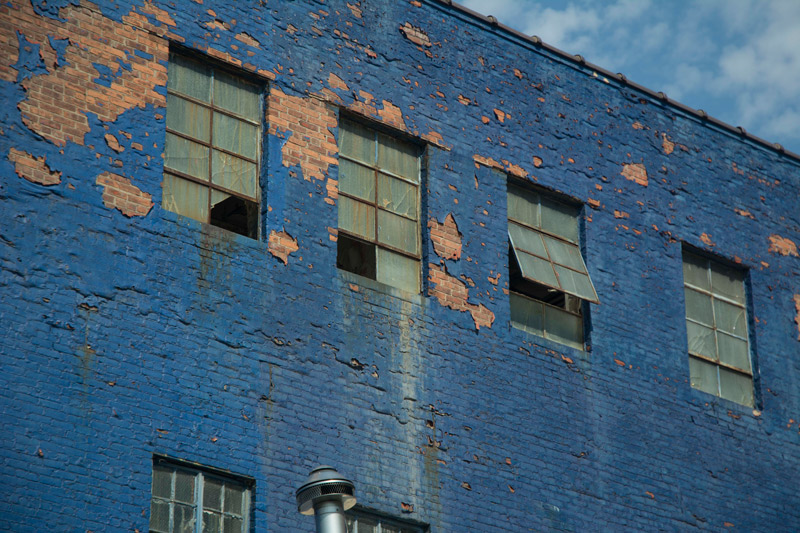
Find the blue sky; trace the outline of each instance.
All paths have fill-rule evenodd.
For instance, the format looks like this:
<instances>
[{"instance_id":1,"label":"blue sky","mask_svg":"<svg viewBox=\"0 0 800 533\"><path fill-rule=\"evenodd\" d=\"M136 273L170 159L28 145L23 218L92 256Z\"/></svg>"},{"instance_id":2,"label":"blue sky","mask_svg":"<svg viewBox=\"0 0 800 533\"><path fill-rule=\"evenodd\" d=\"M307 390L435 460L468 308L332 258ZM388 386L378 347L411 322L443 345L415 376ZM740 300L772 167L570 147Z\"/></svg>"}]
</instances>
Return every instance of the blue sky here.
<instances>
[{"instance_id":1,"label":"blue sky","mask_svg":"<svg viewBox=\"0 0 800 533\"><path fill-rule=\"evenodd\" d=\"M460 4L484 15L494 15L501 23L529 35L538 35L545 42L571 54L580 54L589 61L612 72L621 72L629 79L695 109L703 109L714 117L733 126L742 126L749 132L770 142L777 142L800 154L800 0L489 0L455 0Z\"/></svg>"}]
</instances>

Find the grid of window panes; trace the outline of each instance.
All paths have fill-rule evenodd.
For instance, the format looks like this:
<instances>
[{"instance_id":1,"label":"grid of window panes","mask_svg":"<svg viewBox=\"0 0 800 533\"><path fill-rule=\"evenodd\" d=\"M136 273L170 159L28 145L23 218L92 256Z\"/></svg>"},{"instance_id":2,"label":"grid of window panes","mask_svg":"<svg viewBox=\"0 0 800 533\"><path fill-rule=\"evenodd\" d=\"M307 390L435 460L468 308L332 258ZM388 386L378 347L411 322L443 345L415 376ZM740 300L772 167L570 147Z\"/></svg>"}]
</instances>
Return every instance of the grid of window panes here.
<instances>
[{"instance_id":1,"label":"grid of window panes","mask_svg":"<svg viewBox=\"0 0 800 533\"><path fill-rule=\"evenodd\" d=\"M169 62L163 194L163 207L171 211L251 237L256 239L258 228L260 138L261 134L261 88L257 85L179 54L171 53Z\"/></svg>"},{"instance_id":2,"label":"grid of window panes","mask_svg":"<svg viewBox=\"0 0 800 533\"><path fill-rule=\"evenodd\" d=\"M509 266L512 280L510 298L512 326L579 349L583 349L583 320L581 314L581 300L598 303L597 295L590 278L579 248L579 208L559 202L533 191L508 183L508 232L510 245Z\"/></svg>"},{"instance_id":3,"label":"grid of window panes","mask_svg":"<svg viewBox=\"0 0 800 533\"><path fill-rule=\"evenodd\" d=\"M161 533L242 533L248 530L249 498L249 491L242 483L196 470L159 461L154 465L153 472L150 524L150 531Z\"/></svg>"},{"instance_id":4,"label":"grid of window panes","mask_svg":"<svg viewBox=\"0 0 800 533\"><path fill-rule=\"evenodd\" d=\"M683 258L683 268L685 291L686 319L691 386L700 390L745 405L753 405L754 399L744 285L744 273L709 259L684 251Z\"/></svg>"},{"instance_id":5,"label":"grid of window panes","mask_svg":"<svg viewBox=\"0 0 800 533\"><path fill-rule=\"evenodd\" d=\"M420 148L416 146L348 120L341 120L339 134L339 197L338 201L339 257L337 261L339 267L410 292L420 292L420 239L419 218Z\"/></svg>"},{"instance_id":6,"label":"grid of window panes","mask_svg":"<svg viewBox=\"0 0 800 533\"><path fill-rule=\"evenodd\" d=\"M426 528L408 523L381 517L362 511L355 512L351 511L346 515L347 529L348 533L424 533Z\"/></svg>"}]
</instances>

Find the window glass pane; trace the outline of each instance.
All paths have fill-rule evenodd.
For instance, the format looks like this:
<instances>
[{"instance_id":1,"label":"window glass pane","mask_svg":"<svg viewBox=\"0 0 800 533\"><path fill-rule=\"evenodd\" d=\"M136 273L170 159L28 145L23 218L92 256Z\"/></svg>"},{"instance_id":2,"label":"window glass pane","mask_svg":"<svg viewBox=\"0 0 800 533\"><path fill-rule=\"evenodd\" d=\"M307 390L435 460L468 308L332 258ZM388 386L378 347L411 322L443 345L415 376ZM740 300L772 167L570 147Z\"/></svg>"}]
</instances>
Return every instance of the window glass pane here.
<instances>
[{"instance_id":1,"label":"window glass pane","mask_svg":"<svg viewBox=\"0 0 800 533\"><path fill-rule=\"evenodd\" d=\"M686 320L688 343L688 349L690 353L701 355L713 360L717 360L716 347L715 343L714 330L687 320Z\"/></svg>"},{"instance_id":2,"label":"window glass pane","mask_svg":"<svg viewBox=\"0 0 800 533\"><path fill-rule=\"evenodd\" d=\"M214 146L239 154L252 159L256 159L257 155L258 127L244 122L235 118L215 112L213 118L214 122L213 133L214 138L213 141Z\"/></svg>"},{"instance_id":3,"label":"window glass pane","mask_svg":"<svg viewBox=\"0 0 800 533\"><path fill-rule=\"evenodd\" d=\"M418 253L418 226L416 222L379 209L378 212L378 242L394 247L413 254Z\"/></svg>"},{"instance_id":4,"label":"window glass pane","mask_svg":"<svg viewBox=\"0 0 800 533\"><path fill-rule=\"evenodd\" d=\"M381 533L403 533L404 530L398 527L382 523L381 526Z\"/></svg>"},{"instance_id":5,"label":"window glass pane","mask_svg":"<svg viewBox=\"0 0 800 533\"><path fill-rule=\"evenodd\" d=\"M208 148L202 145L177 136L170 133L166 133L165 146L165 160L164 165L170 169L190 175L204 180L208 180Z\"/></svg>"},{"instance_id":6,"label":"window glass pane","mask_svg":"<svg viewBox=\"0 0 800 533\"><path fill-rule=\"evenodd\" d=\"M257 165L228 154L214 150L212 153L212 182L221 186L246 195L252 197L257 197Z\"/></svg>"},{"instance_id":7,"label":"window glass pane","mask_svg":"<svg viewBox=\"0 0 800 533\"><path fill-rule=\"evenodd\" d=\"M222 484L221 482L213 478L205 478L205 482L203 488L203 503L204 509L219 511L221 510Z\"/></svg>"},{"instance_id":8,"label":"window glass pane","mask_svg":"<svg viewBox=\"0 0 800 533\"><path fill-rule=\"evenodd\" d=\"M543 236L547 249L550 253L550 259L559 265L563 265L580 271L586 273L586 269L584 265L580 251L577 245L567 243L548 236Z\"/></svg>"},{"instance_id":9,"label":"window glass pane","mask_svg":"<svg viewBox=\"0 0 800 533\"><path fill-rule=\"evenodd\" d=\"M596 302L597 298L592 284L588 275L579 273L565 268L558 265L553 266L558 274L561 290L585 300Z\"/></svg>"},{"instance_id":10,"label":"window glass pane","mask_svg":"<svg viewBox=\"0 0 800 533\"><path fill-rule=\"evenodd\" d=\"M358 533L377 533L378 521L365 517L359 517L358 522Z\"/></svg>"},{"instance_id":11,"label":"window glass pane","mask_svg":"<svg viewBox=\"0 0 800 533\"><path fill-rule=\"evenodd\" d=\"M513 326L518 328L540 336L544 336L544 312L543 308L544 304L516 294L512 292L509 294L510 298L511 322Z\"/></svg>"},{"instance_id":12,"label":"window glass pane","mask_svg":"<svg viewBox=\"0 0 800 533\"><path fill-rule=\"evenodd\" d=\"M751 377L719 367L720 381L721 397L745 405L753 406L753 387Z\"/></svg>"},{"instance_id":13,"label":"window glass pane","mask_svg":"<svg viewBox=\"0 0 800 533\"><path fill-rule=\"evenodd\" d=\"M153 469L153 476L152 495L155 496L167 499L171 499L172 493L171 494L172 469L159 465L155 465Z\"/></svg>"},{"instance_id":14,"label":"window glass pane","mask_svg":"<svg viewBox=\"0 0 800 533\"><path fill-rule=\"evenodd\" d=\"M539 198L538 194L510 185L508 187L508 204L507 209L509 218L519 221L534 227L540 227L539 218Z\"/></svg>"},{"instance_id":15,"label":"window glass pane","mask_svg":"<svg viewBox=\"0 0 800 533\"><path fill-rule=\"evenodd\" d=\"M193 473L180 470L176 470L175 491L175 501L184 502L192 504L195 502L195 474Z\"/></svg>"},{"instance_id":16,"label":"window glass pane","mask_svg":"<svg viewBox=\"0 0 800 533\"><path fill-rule=\"evenodd\" d=\"M693 290L689 288L685 288L686 317L710 326L714 325L712 306L712 300L710 296Z\"/></svg>"},{"instance_id":17,"label":"window glass pane","mask_svg":"<svg viewBox=\"0 0 800 533\"><path fill-rule=\"evenodd\" d=\"M340 124L339 137L339 148L341 154L363 162L369 165L374 165L376 160L376 155L375 134L363 127L357 124L343 120Z\"/></svg>"},{"instance_id":18,"label":"window glass pane","mask_svg":"<svg viewBox=\"0 0 800 533\"><path fill-rule=\"evenodd\" d=\"M226 485L225 488L225 499L224 508L225 512L242 516L243 491L242 487Z\"/></svg>"},{"instance_id":19,"label":"window glass pane","mask_svg":"<svg viewBox=\"0 0 800 533\"><path fill-rule=\"evenodd\" d=\"M545 337L556 341L579 349L583 349L582 329L582 321L581 317L576 316L551 306L544 306L544 312L545 318L544 323Z\"/></svg>"},{"instance_id":20,"label":"window glass pane","mask_svg":"<svg viewBox=\"0 0 800 533\"><path fill-rule=\"evenodd\" d=\"M377 253L376 278L379 282L396 287L411 293L419 293L420 264L418 260L410 258L383 248L377 248Z\"/></svg>"},{"instance_id":21,"label":"window glass pane","mask_svg":"<svg viewBox=\"0 0 800 533\"><path fill-rule=\"evenodd\" d=\"M168 95L167 102L167 111L166 124L167 128L184 134L205 142L209 142L210 128L210 110L206 108L174 95Z\"/></svg>"},{"instance_id":22,"label":"window glass pane","mask_svg":"<svg viewBox=\"0 0 800 533\"><path fill-rule=\"evenodd\" d=\"M689 357L690 375L691 386L702 391L719 396L718 383L718 376L717 372L718 366L696 358Z\"/></svg>"},{"instance_id":23,"label":"window glass pane","mask_svg":"<svg viewBox=\"0 0 800 533\"><path fill-rule=\"evenodd\" d=\"M542 195L541 200L541 228L546 231L563 237L575 243L578 243L578 210L570 206L556 202Z\"/></svg>"},{"instance_id":24,"label":"window glass pane","mask_svg":"<svg viewBox=\"0 0 800 533\"><path fill-rule=\"evenodd\" d=\"M730 336L718 330L717 335L718 346L720 361L724 363L746 371L750 371L750 364L748 344L747 341Z\"/></svg>"},{"instance_id":25,"label":"window glass pane","mask_svg":"<svg viewBox=\"0 0 800 533\"><path fill-rule=\"evenodd\" d=\"M714 298L714 308L716 324L717 328L723 331L745 338L747 338L745 309Z\"/></svg>"},{"instance_id":26,"label":"window glass pane","mask_svg":"<svg viewBox=\"0 0 800 533\"><path fill-rule=\"evenodd\" d=\"M259 106L259 88L240 79L216 70L214 85L214 105L228 110L243 116L252 120L258 121L260 117Z\"/></svg>"},{"instance_id":27,"label":"window glass pane","mask_svg":"<svg viewBox=\"0 0 800 533\"><path fill-rule=\"evenodd\" d=\"M347 532L350 533L357 533L357 532L354 526L355 522L353 517L351 516L346 516L346 522Z\"/></svg>"},{"instance_id":28,"label":"window glass pane","mask_svg":"<svg viewBox=\"0 0 800 533\"><path fill-rule=\"evenodd\" d=\"M511 222L510 221L508 226L510 239L514 248L518 250L523 250L540 256L546 259L547 255L543 242L541 233L537 231L529 229Z\"/></svg>"},{"instance_id":29,"label":"window glass pane","mask_svg":"<svg viewBox=\"0 0 800 533\"><path fill-rule=\"evenodd\" d=\"M241 518L225 516L224 521L224 526L223 533L242 533L243 521Z\"/></svg>"},{"instance_id":30,"label":"window glass pane","mask_svg":"<svg viewBox=\"0 0 800 533\"><path fill-rule=\"evenodd\" d=\"M173 531L177 533L194 533L195 524L196 522L194 514L195 510L193 506L174 504L174 511L173 524L174 526Z\"/></svg>"},{"instance_id":31,"label":"window glass pane","mask_svg":"<svg viewBox=\"0 0 800 533\"><path fill-rule=\"evenodd\" d=\"M198 62L192 61L175 54L171 54L168 67L168 87L172 90L185 94L199 100L206 102L210 102L211 77L211 72L209 68Z\"/></svg>"},{"instance_id":32,"label":"window glass pane","mask_svg":"<svg viewBox=\"0 0 800 533\"><path fill-rule=\"evenodd\" d=\"M396 213L417 219L417 187L413 186L396 178L392 178L383 174L378 174L378 198L377 202L379 206L390 210Z\"/></svg>"},{"instance_id":33,"label":"window glass pane","mask_svg":"<svg viewBox=\"0 0 800 533\"><path fill-rule=\"evenodd\" d=\"M169 503L154 499L151 501L150 532L169 533Z\"/></svg>"},{"instance_id":34,"label":"window glass pane","mask_svg":"<svg viewBox=\"0 0 800 533\"><path fill-rule=\"evenodd\" d=\"M515 251L523 276L530 280L539 282L552 287L559 287L558 281L552 266L550 262L520 251Z\"/></svg>"},{"instance_id":35,"label":"window glass pane","mask_svg":"<svg viewBox=\"0 0 800 533\"><path fill-rule=\"evenodd\" d=\"M345 159L339 159L339 190L344 193L352 195L370 202L375 202L375 171L367 167L349 161Z\"/></svg>"},{"instance_id":36,"label":"window glass pane","mask_svg":"<svg viewBox=\"0 0 800 533\"><path fill-rule=\"evenodd\" d=\"M419 183L419 156L418 158L419 149L415 146L409 143L403 142L386 135L378 134L378 164L379 168L404 177L416 183Z\"/></svg>"},{"instance_id":37,"label":"window glass pane","mask_svg":"<svg viewBox=\"0 0 800 533\"><path fill-rule=\"evenodd\" d=\"M710 291L710 286L708 264L708 260L686 252L683 253L683 273L685 283L700 288Z\"/></svg>"},{"instance_id":38,"label":"window glass pane","mask_svg":"<svg viewBox=\"0 0 800 533\"><path fill-rule=\"evenodd\" d=\"M203 512L203 533L219 533L221 525L221 515L215 513L207 512Z\"/></svg>"},{"instance_id":39,"label":"window glass pane","mask_svg":"<svg viewBox=\"0 0 800 533\"><path fill-rule=\"evenodd\" d=\"M164 208L171 211L194 219L203 222L208 222L208 191L207 187L168 174L164 174L163 183L163 195L162 204Z\"/></svg>"},{"instance_id":40,"label":"window glass pane","mask_svg":"<svg viewBox=\"0 0 800 533\"><path fill-rule=\"evenodd\" d=\"M375 240L375 208L344 196L339 196L338 200L339 204L338 213L338 227L342 229L363 237L371 241Z\"/></svg>"},{"instance_id":41,"label":"window glass pane","mask_svg":"<svg viewBox=\"0 0 800 533\"><path fill-rule=\"evenodd\" d=\"M744 276L743 272L712 262L711 265L711 281L714 294L718 294L740 303L744 303Z\"/></svg>"}]
</instances>

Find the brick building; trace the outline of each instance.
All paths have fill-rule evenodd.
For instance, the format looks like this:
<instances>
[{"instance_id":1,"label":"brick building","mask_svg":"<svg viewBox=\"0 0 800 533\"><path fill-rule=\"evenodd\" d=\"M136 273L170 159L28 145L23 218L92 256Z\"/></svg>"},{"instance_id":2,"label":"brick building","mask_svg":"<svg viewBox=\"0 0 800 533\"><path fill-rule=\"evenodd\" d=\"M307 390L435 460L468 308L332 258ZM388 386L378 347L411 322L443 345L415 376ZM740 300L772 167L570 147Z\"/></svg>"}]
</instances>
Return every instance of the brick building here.
<instances>
[{"instance_id":1,"label":"brick building","mask_svg":"<svg viewBox=\"0 0 800 533\"><path fill-rule=\"evenodd\" d=\"M790 153L446 1L412 0L210 2L201 0L113 2L10 0L0 5L0 288L3 442L0 474L2 530L31 531L195 531L312 531L313 521L297 513L293 493L315 464L331 464L355 482L359 506L350 521L356 531L796 531L800 525L800 209L800 158Z\"/></svg>"}]
</instances>

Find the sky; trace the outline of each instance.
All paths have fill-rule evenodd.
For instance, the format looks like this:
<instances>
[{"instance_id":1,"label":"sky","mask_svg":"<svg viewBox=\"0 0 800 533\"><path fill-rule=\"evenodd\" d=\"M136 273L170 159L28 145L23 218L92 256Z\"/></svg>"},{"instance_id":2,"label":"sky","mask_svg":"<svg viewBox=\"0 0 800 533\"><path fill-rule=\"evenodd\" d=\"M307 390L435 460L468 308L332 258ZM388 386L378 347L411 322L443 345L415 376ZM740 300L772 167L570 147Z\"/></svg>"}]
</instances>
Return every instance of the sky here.
<instances>
[{"instance_id":1,"label":"sky","mask_svg":"<svg viewBox=\"0 0 800 533\"><path fill-rule=\"evenodd\" d=\"M580 54L588 61L614 73L621 72L630 80L657 92L662 90L671 99L695 109L703 109L710 115L735 127L742 126L747 132L800 154L800 0L455 0L459 4L484 15L493 15L503 24L528 35L538 35L546 43L571 54Z\"/></svg>"}]
</instances>

